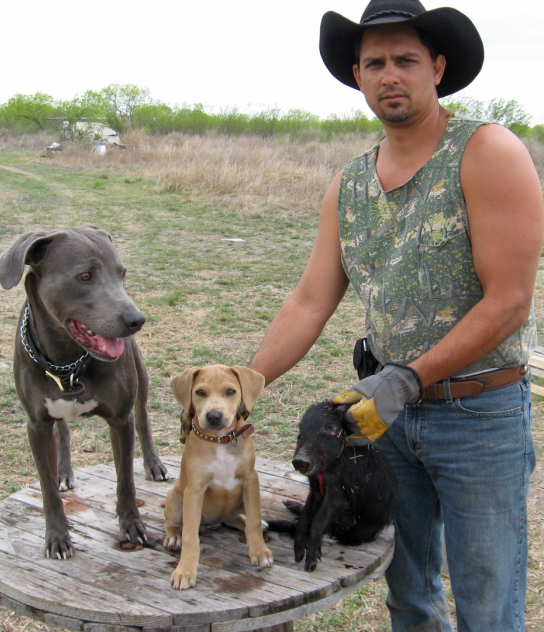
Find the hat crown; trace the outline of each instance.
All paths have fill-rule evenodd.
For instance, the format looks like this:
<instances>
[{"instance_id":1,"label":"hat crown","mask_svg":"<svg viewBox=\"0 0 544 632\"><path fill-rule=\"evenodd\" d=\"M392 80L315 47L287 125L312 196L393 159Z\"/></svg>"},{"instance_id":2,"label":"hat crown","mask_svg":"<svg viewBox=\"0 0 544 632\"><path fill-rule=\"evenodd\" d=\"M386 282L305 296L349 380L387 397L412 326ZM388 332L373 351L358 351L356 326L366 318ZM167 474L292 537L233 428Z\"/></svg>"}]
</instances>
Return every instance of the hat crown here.
<instances>
[{"instance_id":1,"label":"hat crown","mask_svg":"<svg viewBox=\"0 0 544 632\"><path fill-rule=\"evenodd\" d=\"M423 5L417 0L371 0L367 6L360 20L360 24L367 24L372 21L390 16L392 17L397 16L401 18L410 19L426 11Z\"/></svg>"}]
</instances>

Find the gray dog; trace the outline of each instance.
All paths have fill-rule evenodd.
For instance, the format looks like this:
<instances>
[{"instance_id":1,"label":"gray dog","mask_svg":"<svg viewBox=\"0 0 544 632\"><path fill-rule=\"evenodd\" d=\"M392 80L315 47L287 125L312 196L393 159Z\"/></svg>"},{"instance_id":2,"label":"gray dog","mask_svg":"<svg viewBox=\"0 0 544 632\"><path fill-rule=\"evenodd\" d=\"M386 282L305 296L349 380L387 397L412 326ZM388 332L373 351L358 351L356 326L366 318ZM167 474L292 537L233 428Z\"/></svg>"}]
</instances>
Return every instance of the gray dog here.
<instances>
[{"instance_id":1,"label":"gray dog","mask_svg":"<svg viewBox=\"0 0 544 632\"><path fill-rule=\"evenodd\" d=\"M167 471L155 452L147 417L148 376L133 335L144 325L145 318L125 292L123 285L125 270L108 233L92 225L47 232L34 231L23 234L0 256L0 282L7 291L20 282L25 264L31 267L25 279L27 299L22 311L15 345L14 372L17 393L28 415L28 437L40 478L46 522L45 553L48 557L65 559L74 553L60 492L74 486L70 455L70 437L68 423L80 417L98 415L108 422L117 475L117 510L120 526L120 539L136 543L146 540L146 530L137 508L133 476L134 420L142 447L147 479L168 480Z\"/></svg>"}]
</instances>

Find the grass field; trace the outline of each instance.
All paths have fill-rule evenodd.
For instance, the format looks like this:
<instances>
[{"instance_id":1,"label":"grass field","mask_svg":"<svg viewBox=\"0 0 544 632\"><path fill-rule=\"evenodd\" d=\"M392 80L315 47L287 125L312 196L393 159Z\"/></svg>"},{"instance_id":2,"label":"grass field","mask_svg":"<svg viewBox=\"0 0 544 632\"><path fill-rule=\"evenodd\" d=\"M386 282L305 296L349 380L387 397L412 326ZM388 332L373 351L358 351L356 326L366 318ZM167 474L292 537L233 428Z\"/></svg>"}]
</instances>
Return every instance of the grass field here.
<instances>
[{"instance_id":1,"label":"grass field","mask_svg":"<svg viewBox=\"0 0 544 632\"><path fill-rule=\"evenodd\" d=\"M174 134L162 139L139 137L124 139L138 148L108 152L106 156L95 156L87 146L75 146L52 156L42 157L49 138L42 136L0 143L0 253L19 233L37 228L46 230L92 222L109 231L129 271L125 282L129 293L148 320L138 338L152 383L149 406L156 445L162 454L179 454L179 411L168 386L168 378L190 366L206 363L246 364L253 355L269 322L295 285L307 260L317 225L319 202L328 184L347 159L364 151L375 139L352 137L328 143L303 143L280 139L227 138L217 135L199 137ZM351 349L363 326L359 301L351 290L304 361L266 390L251 413L256 429L256 447L260 455L289 461L293 449L299 415L308 405L351 384L356 376L351 366ZM16 396L11 371L13 343L23 292L22 285L2 294L0 317L0 494L2 498L37 478L26 438L26 419ZM389 629L384 580L377 581L326 612L295 623L297 631L376 631ZM540 462L532 481L530 508L531 539L527 609L527 632L541 632L544 613L544 468ZM72 424L72 452L75 467L112 460L107 425L95 418ZM46 626L0 609L0 630L16 632L43 630ZM544 404L535 397L535 437L542 462L544 439ZM539 273L535 302L540 326L544 325L544 262ZM530 148L542 178L544 166L543 147L534 143Z\"/></svg>"}]
</instances>

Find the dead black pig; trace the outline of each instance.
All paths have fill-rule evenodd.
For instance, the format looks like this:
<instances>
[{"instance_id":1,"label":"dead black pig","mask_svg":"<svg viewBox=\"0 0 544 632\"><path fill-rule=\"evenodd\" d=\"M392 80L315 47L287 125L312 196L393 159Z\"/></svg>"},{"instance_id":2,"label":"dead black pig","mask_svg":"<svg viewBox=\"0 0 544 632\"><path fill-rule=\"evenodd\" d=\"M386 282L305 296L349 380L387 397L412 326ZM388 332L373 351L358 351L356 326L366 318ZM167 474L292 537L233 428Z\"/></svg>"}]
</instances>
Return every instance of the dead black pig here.
<instances>
[{"instance_id":1,"label":"dead black pig","mask_svg":"<svg viewBox=\"0 0 544 632\"><path fill-rule=\"evenodd\" d=\"M269 525L273 531L295 531L294 550L297 563L305 559L305 571L314 571L321 556L322 537L327 534L344 545L359 545L374 538L381 529L392 521L396 502L397 486L395 475L386 457L373 446L350 446L346 444L346 434L342 424L345 407L340 407L324 402L309 407L300 422L298 439L292 464L294 468L308 477L310 489L305 505L286 502L287 507L299 515L298 521L270 520Z\"/></svg>"}]
</instances>

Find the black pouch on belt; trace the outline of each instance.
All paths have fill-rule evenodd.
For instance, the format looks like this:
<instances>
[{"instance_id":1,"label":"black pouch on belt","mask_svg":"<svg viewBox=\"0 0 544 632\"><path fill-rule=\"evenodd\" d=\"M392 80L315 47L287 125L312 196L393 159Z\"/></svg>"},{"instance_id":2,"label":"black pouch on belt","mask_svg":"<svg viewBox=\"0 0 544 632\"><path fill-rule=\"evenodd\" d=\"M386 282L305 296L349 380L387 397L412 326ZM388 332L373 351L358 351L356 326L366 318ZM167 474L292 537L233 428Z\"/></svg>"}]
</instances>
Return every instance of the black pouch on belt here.
<instances>
[{"instance_id":1,"label":"black pouch on belt","mask_svg":"<svg viewBox=\"0 0 544 632\"><path fill-rule=\"evenodd\" d=\"M380 363L374 356L371 351L368 343L367 338L362 338L356 341L353 353L353 365L357 372L359 379L363 379L372 375L374 375Z\"/></svg>"}]
</instances>

